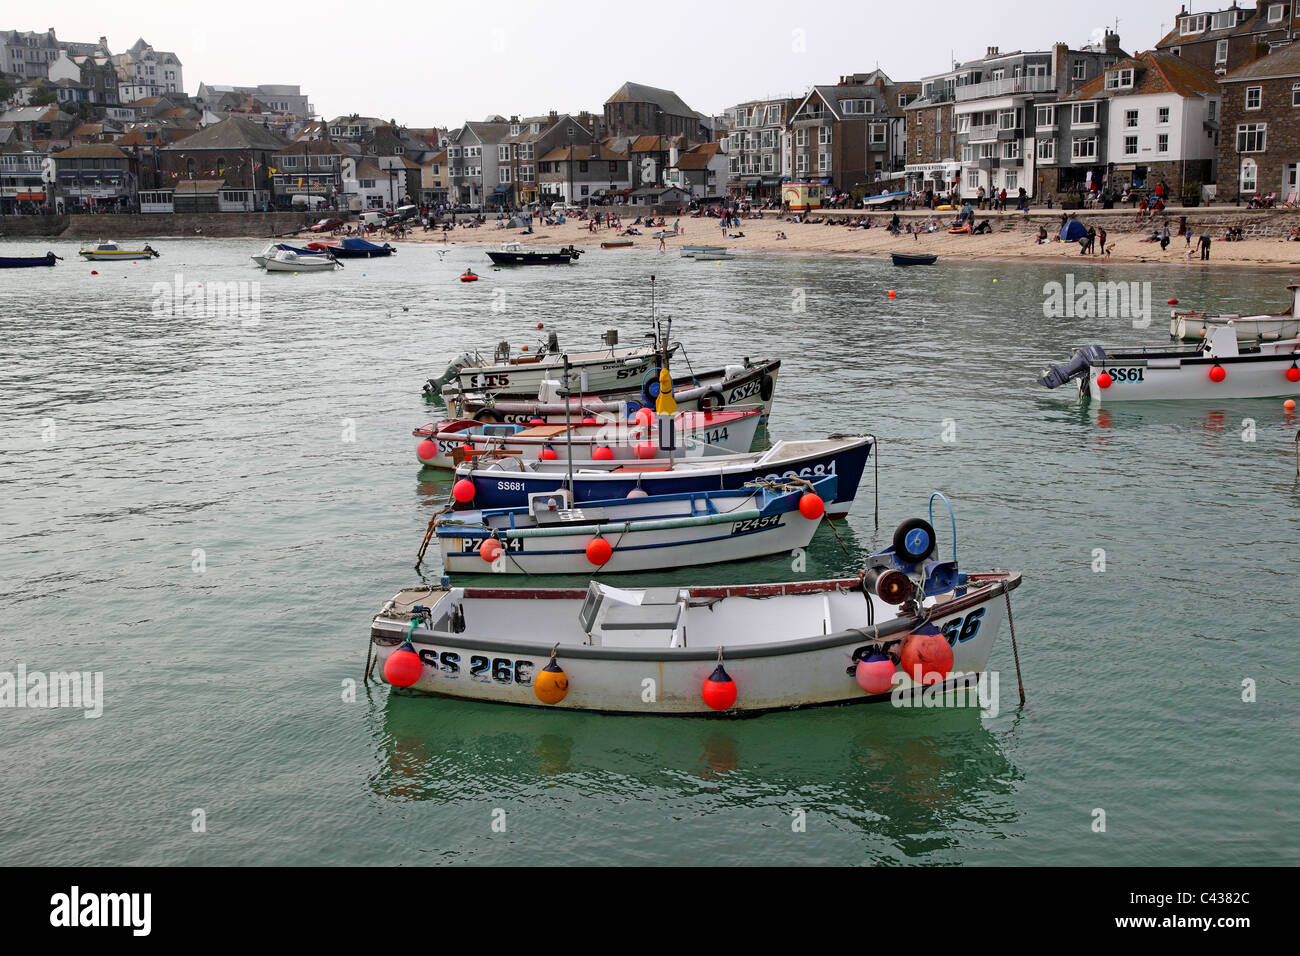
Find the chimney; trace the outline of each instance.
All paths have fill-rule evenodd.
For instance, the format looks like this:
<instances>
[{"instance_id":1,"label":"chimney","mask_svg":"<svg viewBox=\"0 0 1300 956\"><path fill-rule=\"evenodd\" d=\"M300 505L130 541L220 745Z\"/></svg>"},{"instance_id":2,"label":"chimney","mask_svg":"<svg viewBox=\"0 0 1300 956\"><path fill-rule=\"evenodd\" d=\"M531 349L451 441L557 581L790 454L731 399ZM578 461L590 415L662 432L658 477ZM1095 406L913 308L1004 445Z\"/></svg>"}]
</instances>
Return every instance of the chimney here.
<instances>
[{"instance_id":1,"label":"chimney","mask_svg":"<svg viewBox=\"0 0 1300 956\"><path fill-rule=\"evenodd\" d=\"M1109 54L1116 54L1121 52L1120 45L1120 38L1117 32L1107 30L1105 34L1105 43L1104 41L1105 51Z\"/></svg>"},{"instance_id":2,"label":"chimney","mask_svg":"<svg viewBox=\"0 0 1300 956\"><path fill-rule=\"evenodd\" d=\"M997 56L999 52L999 48L996 46L987 47L986 57L993 57Z\"/></svg>"}]
</instances>

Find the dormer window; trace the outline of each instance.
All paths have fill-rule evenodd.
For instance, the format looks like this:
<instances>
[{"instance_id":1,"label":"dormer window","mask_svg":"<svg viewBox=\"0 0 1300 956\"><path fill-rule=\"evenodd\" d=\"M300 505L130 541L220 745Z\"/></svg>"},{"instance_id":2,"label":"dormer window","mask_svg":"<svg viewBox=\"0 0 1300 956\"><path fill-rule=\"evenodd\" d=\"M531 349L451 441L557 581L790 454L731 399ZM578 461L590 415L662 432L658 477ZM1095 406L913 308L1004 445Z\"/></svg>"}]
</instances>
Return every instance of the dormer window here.
<instances>
[{"instance_id":1,"label":"dormer window","mask_svg":"<svg viewBox=\"0 0 1300 956\"><path fill-rule=\"evenodd\" d=\"M521 126L518 124L514 124L510 126L509 136L516 136L520 135Z\"/></svg>"},{"instance_id":2,"label":"dormer window","mask_svg":"<svg viewBox=\"0 0 1300 956\"><path fill-rule=\"evenodd\" d=\"M1237 22L1237 16L1239 11L1236 8L1226 11L1214 14L1211 23L1211 29L1216 30L1231 28L1235 26Z\"/></svg>"},{"instance_id":3,"label":"dormer window","mask_svg":"<svg viewBox=\"0 0 1300 956\"><path fill-rule=\"evenodd\" d=\"M1132 89L1134 80L1134 72L1132 68L1113 70L1106 73L1105 86L1106 90L1125 89Z\"/></svg>"},{"instance_id":4,"label":"dormer window","mask_svg":"<svg viewBox=\"0 0 1300 956\"><path fill-rule=\"evenodd\" d=\"M1190 35L1205 32L1208 22L1208 15L1204 14L1187 16L1180 19L1180 32L1184 35Z\"/></svg>"}]
</instances>

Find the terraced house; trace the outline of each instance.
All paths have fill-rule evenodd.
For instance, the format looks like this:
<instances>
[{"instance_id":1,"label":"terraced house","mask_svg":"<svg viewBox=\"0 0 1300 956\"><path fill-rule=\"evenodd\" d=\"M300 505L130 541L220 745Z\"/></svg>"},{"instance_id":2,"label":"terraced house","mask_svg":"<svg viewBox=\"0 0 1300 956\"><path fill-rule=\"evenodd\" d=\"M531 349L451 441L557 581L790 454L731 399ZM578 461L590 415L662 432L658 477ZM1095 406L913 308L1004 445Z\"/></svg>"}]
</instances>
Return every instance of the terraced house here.
<instances>
[{"instance_id":1,"label":"terraced house","mask_svg":"<svg viewBox=\"0 0 1300 956\"><path fill-rule=\"evenodd\" d=\"M756 199L780 199L780 184L784 178L790 178L792 171L789 132L789 124L798 101L792 98L774 98L741 103L728 110L730 132L727 138L728 188L732 195Z\"/></svg>"},{"instance_id":2,"label":"terraced house","mask_svg":"<svg viewBox=\"0 0 1300 956\"><path fill-rule=\"evenodd\" d=\"M1218 201L1241 202L1271 194L1281 201L1300 201L1300 43L1293 42L1221 78L1222 102L1216 195Z\"/></svg>"},{"instance_id":3,"label":"terraced house","mask_svg":"<svg viewBox=\"0 0 1300 956\"><path fill-rule=\"evenodd\" d=\"M1292 2L1276 2L1272 0L1260 0L1255 7L1234 5L1218 11L1190 13L1184 4L1176 16L1173 29L1156 44L1156 51L1175 54L1199 69L1221 76L1247 65L1268 54L1273 45L1290 41L1300 23Z\"/></svg>"},{"instance_id":4,"label":"terraced house","mask_svg":"<svg viewBox=\"0 0 1300 956\"><path fill-rule=\"evenodd\" d=\"M876 70L871 73L842 76L838 84L831 86L814 86L792 111L789 132L791 143L791 175L794 180L818 182L845 193L858 187L868 191L901 170L906 132L902 103L917 90L916 84L896 84L883 72Z\"/></svg>"},{"instance_id":5,"label":"terraced house","mask_svg":"<svg viewBox=\"0 0 1300 956\"><path fill-rule=\"evenodd\" d=\"M504 194L509 191L509 184L501 184L499 176L500 147L509 135L510 124L500 116L484 122L466 122L448 146L449 200L452 204L476 207L496 206L502 203Z\"/></svg>"},{"instance_id":6,"label":"terraced house","mask_svg":"<svg viewBox=\"0 0 1300 956\"><path fill-rule=\"evenodd\" d=\"M508 188L504 194L513 207L536 201L540 198L539 158L561 146L591 144L594 140L595 117L584 112L574 116L552 111L545 116L523 117L511 116L508 136L498 146L498 168L501 185Z\"/></svg>"}]
</instances>

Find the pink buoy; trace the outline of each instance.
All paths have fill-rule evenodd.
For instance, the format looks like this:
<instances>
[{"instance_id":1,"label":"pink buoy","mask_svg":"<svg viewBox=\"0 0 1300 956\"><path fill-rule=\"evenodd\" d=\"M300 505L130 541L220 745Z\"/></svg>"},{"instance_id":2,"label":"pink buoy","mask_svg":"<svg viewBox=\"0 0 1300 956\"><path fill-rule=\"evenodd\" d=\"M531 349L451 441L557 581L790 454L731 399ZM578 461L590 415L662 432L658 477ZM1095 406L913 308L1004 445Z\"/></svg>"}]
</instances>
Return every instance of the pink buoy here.
<instances>
[{"instance_id":1,"label":"pink buoy","mask_svg":"<svg viewBox=\"0 0 1300 956\"><path fill-rule=\"evenodd\" d=\"M647 426L651 425L654 421L654 414L652 410L647 407L643 407L637 411L635 419L637 424Z\"/></svg>"},{"instance_id":2,"label":"pink buoy","mask_svg":"<svg viewBox=\"0 0 1300 956\"><path fill-rule=\"evenodd\" d=\"M482 559L489 564L494 562L501 554L503 549L498 539L488 538L479 546L479 554Z\"/></svg>"},{"instance_id":3,"label":"pink buoy","mask_svg":"<svg viewBox=\"0 0 1300 956\"><path fill-rule=\"evenodd\" d=\"M859 660L855 670L855 679L864 692L874 695L886 693L891 689L896 668L892 660L880 654L874 654Z\"/></svg>"},{"instance_id":4,"label":"pink buoy","mask_svg":"<svg viewBox=\"0 0 1300 956\"><path fill-rule=\"evenodd\" d=\"M916 631L905 640L900 658L902 668L909 678L924 685L930 685L942 681L952 669L954 662L954 654L947 640L931 625L926 625L927 630Z\"/></svg>"}]
</instances>

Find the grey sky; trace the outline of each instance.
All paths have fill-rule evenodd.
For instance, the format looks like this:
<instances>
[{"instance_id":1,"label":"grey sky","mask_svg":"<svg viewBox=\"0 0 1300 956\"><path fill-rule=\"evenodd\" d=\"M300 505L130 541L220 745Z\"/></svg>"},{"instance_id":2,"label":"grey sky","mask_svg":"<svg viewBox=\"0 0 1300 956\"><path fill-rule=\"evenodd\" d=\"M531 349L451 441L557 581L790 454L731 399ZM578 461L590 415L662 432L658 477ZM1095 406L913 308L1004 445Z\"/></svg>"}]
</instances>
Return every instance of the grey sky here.
<instances>
[{"instance_id":1,"label":"grey sky","mask_svg":"<svg viewBox=\"0 0 1300 956\"><path fill-rule=\"evenodd\" d=\"M43 13L9 11L0 27L41 31L53 26L61 40L93 40L105 34L113 51L121 52L141 36L159 49L174 51L183 62L186 92L195 93L199 83L298 83L325 116L356 112L417 126L455 125L492 114L599 111L608 95L626 80L673 89L695 109L712 114L743 100L778 93L803 93L810 84L834 82L841 75L880 67L898 81L947 69L951 55L960 60L982 55L989 44L1004 50L1049 48L1057 40L1077 47L1118 18L1122 46L1129 53L1152 48L1178 13L1179 3L1134 0L1081 3L948 0L790 3L764 0L749 2L552 2L433 3L398 0L372 4L326 0L292 4L234 1L210 8L187 4L106 5L88 0L63 0ZM1227 9L1230 0L1217 5L1194 4L1196 10ZM803 51L797 50L798 29L803 31Z\"/></svg>"}]
</instances>

